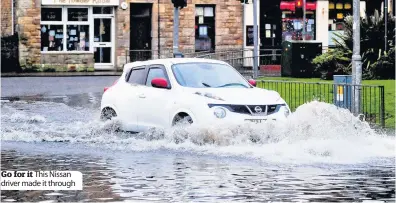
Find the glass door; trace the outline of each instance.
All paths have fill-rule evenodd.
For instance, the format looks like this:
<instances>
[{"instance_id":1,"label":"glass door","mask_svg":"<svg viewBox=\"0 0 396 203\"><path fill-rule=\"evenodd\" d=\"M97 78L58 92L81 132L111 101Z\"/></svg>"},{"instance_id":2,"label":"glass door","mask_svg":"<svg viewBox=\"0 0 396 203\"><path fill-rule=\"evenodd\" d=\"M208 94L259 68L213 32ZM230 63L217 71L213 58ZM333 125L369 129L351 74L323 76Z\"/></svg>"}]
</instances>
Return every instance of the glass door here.
<instances>
[{"instance_id":1,"label":"glass door","mask_svg":"<svg viewBox=\"0 0 396 203\"><path fill-rule=\"evenodd\" d=\"M113 26L114 22L114 17L94 17L94 51L95 69L114 69L114 30Z\"/></svg>"}]
</instances>

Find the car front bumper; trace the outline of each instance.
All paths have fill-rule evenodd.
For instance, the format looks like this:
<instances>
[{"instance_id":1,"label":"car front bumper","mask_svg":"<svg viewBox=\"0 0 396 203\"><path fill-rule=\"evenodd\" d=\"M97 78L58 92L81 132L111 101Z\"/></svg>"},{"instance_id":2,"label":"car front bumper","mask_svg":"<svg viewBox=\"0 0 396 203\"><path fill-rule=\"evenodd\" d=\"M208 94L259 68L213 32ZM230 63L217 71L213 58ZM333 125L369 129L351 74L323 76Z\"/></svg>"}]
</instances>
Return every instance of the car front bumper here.
<instances>
[{"instance_id":1,"label":"car front bumper","mask_svg":"<svg viewBox=\"0 0 396 203\"><path fill-rule=\"evenodd\" d=\"M290 109L286 105L278 111L268 115L259 115L245 114L232 112L224 108L226 115L222 118L218 118L215 114L215 107L210 108L204 111L202 111L196 115L196 123L199 125L207 125L211 126L216 125L222 126L226 125L257 124L264 124L268 122L279 121L285 121L290 113Z\"/></svg>"}]
</instances>

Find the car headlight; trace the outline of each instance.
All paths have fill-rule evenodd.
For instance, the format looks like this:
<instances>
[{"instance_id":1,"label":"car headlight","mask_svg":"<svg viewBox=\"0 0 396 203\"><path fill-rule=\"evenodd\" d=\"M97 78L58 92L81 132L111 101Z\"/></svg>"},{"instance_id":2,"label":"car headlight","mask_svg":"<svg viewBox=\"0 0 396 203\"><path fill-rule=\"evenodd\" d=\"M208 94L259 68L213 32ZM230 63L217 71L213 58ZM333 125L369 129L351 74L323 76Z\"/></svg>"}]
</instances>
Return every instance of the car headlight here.
<instances>
[{"instance_id":1,"label":"car headlight","mask_svg":"<svg viewBox=\"0 0 396 203\"><path fill-rule=\"evenodd\" d=\"M226 116L226 112L224 108L218 107L217 106L214 110L214 115L218 118L224 118Z\"/></svg>"},{"instance_id":2,"label":"car headlight","mask_svg":"<svg viewBox=\"0 0 396 203\"><path fill-rule=\"evenodd\" d=\"M206 93L196 92L195 94L197 95L204 96L208 98L214 99L222 101L223 101L225 100L221 98L214 95L210 93Z\"/></svg>"},{"instance_id":3,"label":"car headlight","mask_svg":"<svg viewBox=\"0 0 396 203\"><path fill-rule=\"evenodd\" d=\"M288 106L282 106L281 109L281 111L283 111L285 117L288 117L290 114L290 110L286 107Z\"/></svg>"}]
</instances>

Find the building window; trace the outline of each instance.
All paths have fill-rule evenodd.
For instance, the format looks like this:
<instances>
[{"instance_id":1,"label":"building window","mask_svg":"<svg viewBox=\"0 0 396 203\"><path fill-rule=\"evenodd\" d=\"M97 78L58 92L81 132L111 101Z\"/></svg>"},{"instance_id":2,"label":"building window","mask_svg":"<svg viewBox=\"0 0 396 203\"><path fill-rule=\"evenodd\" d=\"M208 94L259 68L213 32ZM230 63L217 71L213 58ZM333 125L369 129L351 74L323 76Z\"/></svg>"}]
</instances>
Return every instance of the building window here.
<instances>
[{"instance_id":1,"label":"building window","mask_svg":"<svg viewBox=\"0 0 396 203\"><path fill-rule=\"evenodd\" d=\"M88 21L88 8L68 8L68 14L67 12L68 17L68 21Z\"/></svg>"},{"instance_id":2,"label":"building window","mask_svg":"<svg viewBox=\"0 0 396 203\"><path fill-rule=\"evenodd\" d=\"M41 10L41 51L46 52L66 51L71 52L87 52L91 50L90 41L90 23L92 20L92 8L84 7L65 7L43 7Z\"/></svg>"},{"instance_id":3,"label":"building window","mask_svg":"<svg viewBox=\"0 0 396 203\"><path fill-rule=\"evenodd\" d=\"M344 30L344 18L348 15L352 15L352 4L351 0L347 0L341 1L343 0L340 0L336 1L330 1L329 4L329 31L333 31Z\"/></svg>"},{"instance_id":4,"label":"building window","mask_svg":"<svg viewBox=\"0 0 396 203\"><path fill-rule=\"evenodd\" d=\"M69 36L67 39L67 51L89 51L89 25L67 25L67 36Z\"/></svg>"},{"instance_id":5,"label":"building window","mask_svg":"<svg viewBox=\"0 0 396 203\"><path fill-rule=\"evenodd\" d=\"M205 5L206 6L200 5L196 5L195 18L195 51L199 52L200 51L214 51L215 45L215 7L210 5L211 6Z\"/></svg>"},{"instance_id":6,"label":"building window","mask_svg":"<svg viewBox=\"0 0 396 203\"><path fill-rule=\"evenodd\" d=\"M316 20L316 1L306 1L305 10L306 10L305 15L306 19L305 26L305 36L303 36L304 27L303 5L302 1L299 0L295 1L281 1L280 7L282 14L282 23L281 27L282 33L282 41L297 40L315 40ZM276 38L272 34L270 30L271 29L275 30L277 28L270 24L265 24L265 38Z\"/></svg>"},{"instance_id":7,"label":"building window","mask_svg":"<svg viewBox=\"0 0 396 203\"><path fill-rule=\"evenodd\" d=\"M93 7L93 14L113 14L113 8L111 7Z\"/></svg>"}]
</instances>

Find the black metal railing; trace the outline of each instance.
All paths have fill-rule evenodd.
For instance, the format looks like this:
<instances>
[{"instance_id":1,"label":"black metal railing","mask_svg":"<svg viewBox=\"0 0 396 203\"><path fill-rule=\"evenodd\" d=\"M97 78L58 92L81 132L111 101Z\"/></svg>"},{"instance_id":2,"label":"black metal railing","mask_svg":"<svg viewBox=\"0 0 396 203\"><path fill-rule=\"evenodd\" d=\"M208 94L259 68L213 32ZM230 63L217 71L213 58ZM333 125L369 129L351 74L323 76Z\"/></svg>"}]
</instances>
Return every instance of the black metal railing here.
<instances>
[{"instance_id":1,"label":"black metal railing","mask_svg":"<svg viewBox=\"0 0 396 203\"><path fill-rule=\"evenodd\" d=\"M258 68L257 76L281 76L280 68L280 64L276 61L280 60L281 55L279 54L267 54L265 55L259 55L257 58L259 67ZM236 69L243 75L246 77L253 77L254 73L253 67L253 63L254 57L241 57L237 58L233 58L221 60L228 63Z\"/></svg>"},{"instance_id":2,"label":"black metal railing","mask_svg":"<svg viewBox=\"0 0 396 203\"><path fill-rule=\"evenodd\" d=\"M356 91L360 91L360 107L359 111L365 121L371 124L383 127L385 127L385 101L384 86L378 85L363 85L339 84L320 82L310 82L288 81L259 80L257 83L257 87L277 91L288 104L292 111L293 111L299 106L308 102L316 100L327 103L334 104L339 107L349 109L352 113L354 108L353 103L355 98L354 94Z\"/></svg>"},{"instance_id":3,"label":"black metal railing","mask_svg":"<svg viewBox=\"0 0 396 203\"><path fill-rule=\"evenodd\" d=\"M142 61L154 59L173 58L173 49L161 49L160 51L156 50L125 50L125 63L133 62L138 61ZM198 52L196 53L194 49L184 49L180 51L184 54L185 57L196 57L194 56L200 53Z\"/></svg>"},{"instance_id":4,"label":"black metal railing","mask_svg":"<svg viewBox=\"0 0 396 203\"><path fill-rule=\"evenodd\" d=\"M164 48L159 50L155 50L146 49L138 50L125 50L125 63L155 59L172 58L173 58L173 49L171 48ZM197 58L195 57L206 58L203 56L209 56L215 53L224 53L237 52L237 51L241 52L241 49L229 48L217 48L216 50L198 51L194 50L196 49L188 49L184 48L179 50L186 58Z\"/></svg>"},{"instance_id":5,"label":"black metal railing","mask_svg":"<svg viewBox=\"0 0 396 203\"><path fill-rule=\"evenodd\" d=\"M238 70L242 75L249 77L253 77L253 63L254 59L253 54L253 49L228 48L219 49L206 51L202 51L198 52L193 49L186 49L180 50L186 58L202 58L219 60L224 61L228 63ZM261 54L257 56L257 60L259 66L257 76L280 76L281 49L262 49L258 51ZM158 50L125 50L125 63L137 61L141 61L153 59L172 58L173 56L173 49L161 49L158 53ZM273 67L277 67L274 70Z\"/></svg>"}]
</instances>

